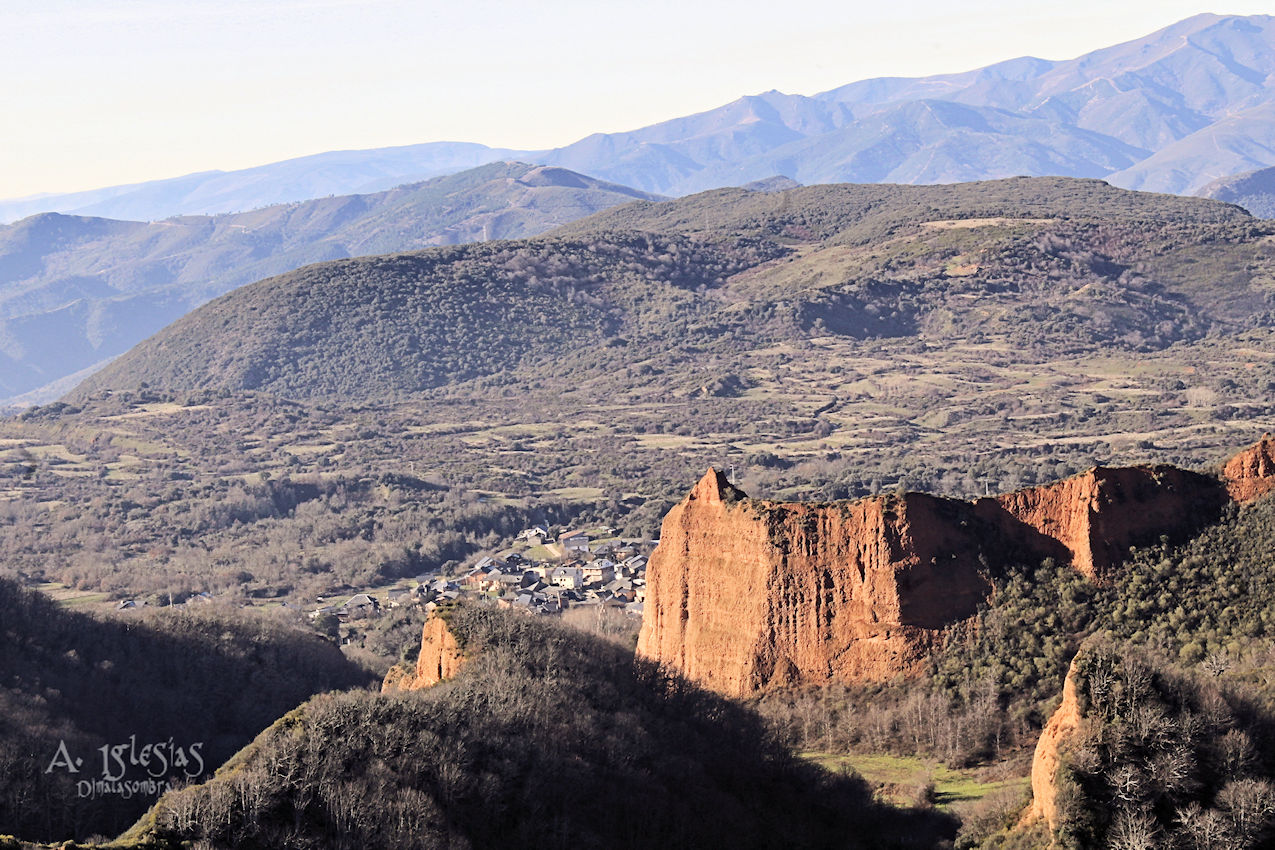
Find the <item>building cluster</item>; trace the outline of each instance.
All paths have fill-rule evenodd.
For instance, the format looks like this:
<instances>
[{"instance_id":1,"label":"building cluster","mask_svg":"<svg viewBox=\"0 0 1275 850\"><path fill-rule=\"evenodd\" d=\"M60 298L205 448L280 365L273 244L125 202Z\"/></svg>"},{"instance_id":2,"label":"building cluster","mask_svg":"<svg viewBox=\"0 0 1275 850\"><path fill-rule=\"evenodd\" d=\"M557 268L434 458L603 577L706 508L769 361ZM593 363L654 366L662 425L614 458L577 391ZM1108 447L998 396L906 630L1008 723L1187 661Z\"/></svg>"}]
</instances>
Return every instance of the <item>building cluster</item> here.
<instances>
[{"instance_id":1,"label":"building cluster","mask_svg":"<svg viewBox=\"0 0 1275 850\"><path fill-rule=\"evenodd\" d=\"M497 555L487 555L457 574L446 576L420 576L415 587L396 587L380 595L359 592L341 604L323 605L312 612L311 617L333 615L342 623L377 615L382 609L417 604L429 610L450 605L464 599L479 600L540 615L556 615L570 608L589 607L614 609L640 616L645 598L645 571L651 543L644 541L625 541L600 536L611 533L611 529L600 529L592 539L586 532L568 530L552 538L548 529L541 525L521 532L517 539L529 548ZM528 556L531 551L543 548L549 557L537 559Z\"/></svg>"}]
</instances>

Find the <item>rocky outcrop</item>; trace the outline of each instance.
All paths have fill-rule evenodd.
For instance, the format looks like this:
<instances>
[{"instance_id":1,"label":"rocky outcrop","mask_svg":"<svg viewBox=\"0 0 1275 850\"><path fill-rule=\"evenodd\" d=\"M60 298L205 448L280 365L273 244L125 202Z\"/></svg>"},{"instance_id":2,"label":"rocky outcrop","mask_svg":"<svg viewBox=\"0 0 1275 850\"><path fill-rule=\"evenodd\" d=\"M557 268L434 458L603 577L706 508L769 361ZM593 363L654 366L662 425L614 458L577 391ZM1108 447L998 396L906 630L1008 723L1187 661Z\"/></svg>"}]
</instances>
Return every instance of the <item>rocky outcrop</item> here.
<instances>
[{"instance_id":1,"label":"rocky outcrop","mask_svg":"<svg viewBox=\"0 0 1275 850\"><path fill-rule=\"evenodd\" d=\"M1023 822L1028 822L1044 818L1051 835L1057 830L1059 823L1057 800L1057 777L1062 751L1079 728L1082 716L1076 690L1076 663L1074 659L1064 681L1062 701L1047 723L1036 746L1031 771L1032 803Z\"/></svg>"},{"instance_id":2,"label":"rocky outcrop","mask_svg":"<svg viewBox=\"0 0 1275 850\"><path fill-rule=\"evenodd\" d=\"M751 501L712 468L687 497L665 517L659 545L648 564L646 606L638 653L671 665L685 675L723 694L744 695L774 682L820 682L832 679L879 680L917 671L944 626L972 615L991 587L982 567L980 523L969 503L915 493L823 505Z\"/></svg>"},{"instance_id":3,"label":"rocky outcrop","mask_svg":"<svg viewBox=\"0 0 1275 850\"><path fill-rule=\"evenodd\" d=\"M997 525L1002 535L1039 554L1065 560L1093 581L1106 581L1112 569L1124 561L1130 547L1152 541L1164 534L1174 535L1191 529L1217 513L1227 497L1215 478L1165 465L1118 468L1098 467L1056 483L978 501L979 515Z\"/></svg>"},{"instance_id":4,"label":"rocky outcrop","mask_svg":"<svg viewBox=\"0 0 1275 850\"><path fill-rule=\"evenodd\" d=\"M1275 490L1275 445L1270 434L1266 434L1257 444L1231 458L1224 466L1222 477L1231 498L1238 502L1247 502L1265 495Z\"/></svg>"},{"instance_id":5,"label":"rocky outcrop","mask_svg":"<svg viewBox=\"0 0 1275 850\"><path fill-rule=\"evenodd\" d=\"M1190 532L1216 516L1228 498L1247 499L1275 489L1275 463L1268 439L1227 463L1223 480L1167 466L1096 468L1063 481L971 503L914 493L827 504L787 503L752 500L712 469L665 518L659 544L648 565L644 619L637 651L720 693L739 697L774 684L883 680L919 671L945 628L972 615L991 589L989 571L1007 562L1036 563L1048 556L1067 562L1095 581L1108 581L1131 547Z\"/></svg>"},{"instance_id":6,"label":"rocky outcrop","mask_svg":"<svg viewBox=\"0 0 1275 850\"><path fill-rule=\"evenodd\" d=\"M420 652L415 669L409 672L400 667L393 668L387 675L382 686L382 693L417 690L429 687L453 676L459 671L465 660L461 647L443 617L431 616L424 625Z\"/></svg>"}]
</instances>

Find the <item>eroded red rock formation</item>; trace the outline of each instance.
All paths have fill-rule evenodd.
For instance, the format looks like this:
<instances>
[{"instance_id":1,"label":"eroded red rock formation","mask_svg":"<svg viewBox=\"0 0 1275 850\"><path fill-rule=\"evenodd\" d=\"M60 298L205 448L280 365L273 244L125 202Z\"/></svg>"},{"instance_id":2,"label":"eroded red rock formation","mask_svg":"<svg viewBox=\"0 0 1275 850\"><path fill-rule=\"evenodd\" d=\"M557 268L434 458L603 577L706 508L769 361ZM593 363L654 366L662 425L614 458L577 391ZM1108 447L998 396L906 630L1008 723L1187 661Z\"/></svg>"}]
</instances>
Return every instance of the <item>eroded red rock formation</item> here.
<instances>
[{"instance_id":1,"label":"eroded red rock formation","mask_svg":"<svg viewBox=\"0 0 1275 850\"><path fill-rule=\"evenodd\" d=\"M1238 502L1247 502L1265 495L1275 489L1275 445L1270 434L1266 434L1257 444L1231 458L1223 469L1223 478L1231 498Z\"/></svg>"},{"instance_id":2,"label":"eroded red rock formation","mask_svg":"<svg viewBox=\"0 0 1275 850\"><path fill-rule=\"evenodd\" d=\"M1096 468L1062 481L982 500L978 504L979 514L995 524L1007 538L1017 538L1037 552L1065 560L1093 581L1105 581L1111 570L1125 560L1130 546L1151 541L1163 534L1174 536L1192 529L1214 516L1227 497L1214 478L1164 465L1146 467Z\"/></svg>"},{"instance_id":3,"label":"eroded red rock formation","mask_svg":"<svg viewBox=\"0 0 1275 850\"><path fill-rule=\"evenodd\" d=\"M638 651L725 695L744 695L776 683L881 680L917 672L946 627L971 616L990 590L989 567L1050 557L1069 562L1093 580L1106 582L1132 546L1183 535L1214 518L1228 498L1248 499L1275 489L1275 463L1270 442L1265 440L1228 463L1221 480L1168 466L1097 468L1060 482L972 503L915 493L828 504L782 503L749 499L713 469L665 516L660 543L648 564L646 605Z\"/></svg>"},{"instance_id":4,"label":"eroded red rock formation","mask_svg":"<svg viewBox=\"0 0 1275 850\"><path fill-rule=\"evenodd\" d=\"M1031 772L1032 802L1023 819L1023 824L1043 818L1051 835L1057 830L1060 821L1057 802L1057 772L1061 759L1060 752L1077 733L1082 717L1076 691L1076 667L1074 659L1064 681L1062 701L1048 721L1035 748Z\"/></svg>"},{"instance_id":5,"label":"eroded red rock formation","mask_svg":"<svg viewBox=\"0 0 1275 850\"><path fill-rule=\"evenodd\" d=\"M432 615L426 622L423 628L421 649L415 669L408 675L400 668L392 668L382 684L382 692L419 690L436 684L455 675L460 669L465 659L457 640L442 617Z\"/></svg>"},{"instance_id":6,"label":"eroded red rock formation","mask_svg":"<svg viewBox=\"0 0 1275 850\"><path fill-rule=\"evenodd\" d=\"M825 505L751 501L711 469L683 501L665 517L660 544L648 565L646 611L638 648L640 654L668 663L693 679L727 695L743 695L774 682L883 679L917 670L943 626L972 615L991 587L979 561L978 521L970 504L916 493Z\"/></svg>"}]
</instances>

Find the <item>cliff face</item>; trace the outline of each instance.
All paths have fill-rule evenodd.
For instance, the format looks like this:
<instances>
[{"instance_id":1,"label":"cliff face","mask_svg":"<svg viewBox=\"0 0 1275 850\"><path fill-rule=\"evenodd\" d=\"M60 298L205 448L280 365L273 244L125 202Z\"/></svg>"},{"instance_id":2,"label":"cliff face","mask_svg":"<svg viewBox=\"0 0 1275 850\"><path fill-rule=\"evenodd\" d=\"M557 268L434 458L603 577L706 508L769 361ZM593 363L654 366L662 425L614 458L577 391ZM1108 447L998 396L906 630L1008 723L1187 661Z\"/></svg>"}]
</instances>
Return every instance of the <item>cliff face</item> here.
<instances>
[{"instance_id":1,"label":"cliff face","mask_svg":"<svg viewBox=\"0 0 1275 850\"><path fill-rule=\"evenodd\" d=\"M1073 567L1092 580L1102 581L1127 557L1129 546L1150 542L1162 534L1174 534L1193 528L1216 513L1227 497L1215 479L1166 465L1146 467L1097 468L1059 482L978 501L979 515L995 523L1006 538L1020 540L1020 545L1039 554L1070 561Z\"/></svg>"},{"instance_id":2,"label":"cliff face","mask_svg":"<svg viewBox=\"0 0 1275 850\"><path fill-rule=\"evenodd\" d=\"M916 494L826 505L750 501L712 469L680 504L664 520L660 543L648 564L646 612L637 650L643 655L672 665L691 678L727 695L743 695L774 682L819 682L831 679L878 680L917 670L943 626L972 615L991 587L980 568L979 521L968 503Z\"/></svg>"},{"instance_id":3,"label":"cliff face","mask_svg":"<svg viewBox=\"0 0 1275 850\"><path fill-rule=\"evenodd\" d=\"M1074 659L1064 681L1062 702L1047 722L1035 749L1031 772L1032 802L1023 822L1044 818L1051 834L1057 830L1059 823L1057 804L1057 772L1060 761L1060 750L1075 733L1081 722L1081 713L1076 693L1075 676L1076 678Z\"/></svg>"},{"instance_id":4,"label":"cliff face","mask_svg":"<svg viewBox=\"0 0 1275 850\"><path fill-rule=\"evenodd\" d=\"M405 675L401 668L393 668L387 675L382 686L382 692L419 690L428 687L453 676L459 671L465 660L459 645L444 619L433 615L424 625L420 653L413 673Z\"/></svg>"},{"instance_id":5,"label":"cliff face","mask_svg":"<svg viewBox=\"0 0 1275 850\"><path fill-rule=\"evenodd\" d=\"M1229 498L1248 499L1275 490L1275 446L1265 440L1228 463L1222 480L1168 466L1097 468L1057 483L970 503L920 494L886 496L832 504L783 503L751 500L712 469L665 518L659 544L647 567L648 592L638 651L723 694L739 696L779 683L818 683L830 680L876 681L917 672L944 628L973 614L990 589L988 569L1010 562L1034 563L1048 556L1068 562L1094 581L1108 581L1131 547L1188 532L1213 519Z\"/></svg>"},{"instance_id":6,"label":"cliff face","mask_svg":"<svg viewBox=\"0 0 1275 850\"><path fill-rule=\"evenodd\" d=\"M1238 502L1246 502L1260 497L1275 490L1275 445L1270 434L1266 434L1257 444L1233 457L1224 467L1222 476L1231 498Z\"/></svg>"}]
</instances>

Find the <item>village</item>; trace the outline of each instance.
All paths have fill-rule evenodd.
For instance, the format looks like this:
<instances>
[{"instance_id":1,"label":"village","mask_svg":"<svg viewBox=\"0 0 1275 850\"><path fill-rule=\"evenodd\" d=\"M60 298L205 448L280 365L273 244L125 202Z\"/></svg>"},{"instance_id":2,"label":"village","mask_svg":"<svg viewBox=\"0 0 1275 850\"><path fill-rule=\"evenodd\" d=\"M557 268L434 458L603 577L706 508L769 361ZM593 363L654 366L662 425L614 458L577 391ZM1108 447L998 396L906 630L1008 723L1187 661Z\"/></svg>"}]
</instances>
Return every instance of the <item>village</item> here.
<instances>
[{"instance_id":1,"label":"village","mask_svg":"<svg viewBox=\"0 0 1275 850\"><path fill-rule=\"evenodd\" d=\"M316 630L345 645L361 646L368 631L379 627L384 618L417 608L426 615L466 600L539 616L560 616L569 611L578 622L594 611L598 622L608 618L615 622L629 620L633 628L641 621L646 592L645 576L648 557L659 541L616 538L614 529L606 526L557 530L541 524L521 531L508 545L493 548L451 571L423 574L378 587L362 588L337 597L320 597L311 605L289 601L255 600L239 603L246 607L277 607L303 613ZM205 591L177 596L158 594L109 602L118 611L141 611L157 607L210 605L224 598ZM40 587L57 598L69 590L51 582Z\"/></svg>"},{"instance_id":2,"label":"village","mask_svg":"<svg viewBox=\"0 0 1275 850\"><path fill-rule=\"evenodd\" d=\"M640 619L643 611L647 559L658 541L624 540L614 537L614 529L603 527L581 530L569 529L553 534L548 526L538 525L520 531L512 545L486 555L450 575L427 574L387 587L357 593L340 602L326 601L308 613L311 621L336 620L342 644L358 641L359 622L380 616L391 609L418 606L428 613L468 600L543 616L557 616L572 608L620 613Z\"/></svg>"}]
</instances>

